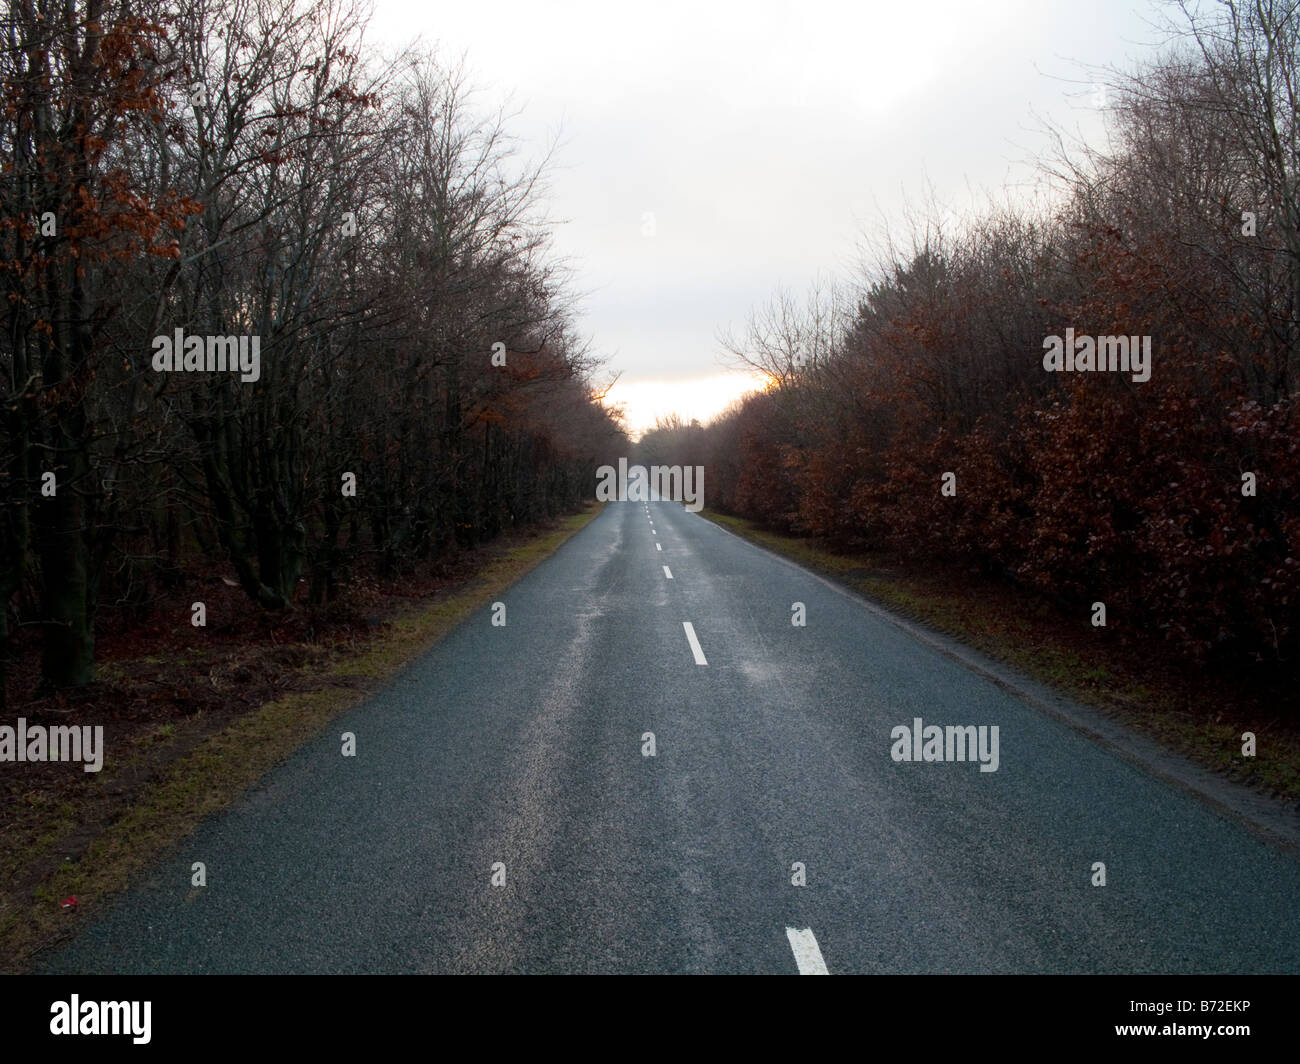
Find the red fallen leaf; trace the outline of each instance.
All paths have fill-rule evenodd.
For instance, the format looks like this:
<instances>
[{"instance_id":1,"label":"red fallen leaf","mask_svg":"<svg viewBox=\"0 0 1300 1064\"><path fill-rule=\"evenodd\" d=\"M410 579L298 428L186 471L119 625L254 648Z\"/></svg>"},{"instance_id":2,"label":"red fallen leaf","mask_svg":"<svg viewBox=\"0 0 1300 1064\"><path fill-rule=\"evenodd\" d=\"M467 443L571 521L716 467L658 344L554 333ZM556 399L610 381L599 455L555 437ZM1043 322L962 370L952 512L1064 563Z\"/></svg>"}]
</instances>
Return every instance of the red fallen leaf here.
<instances>
[{"instance_id":1,"label":"red fallen leaf","mask_svg":"<svg viewBox=\"0 0 1300 1064\"><path fill-rule=\"evenodd\" d=\"M66 910L76 908L79 903L76 896L70 896L61 903L61 908Z\"/></svg>"}]
</instances>

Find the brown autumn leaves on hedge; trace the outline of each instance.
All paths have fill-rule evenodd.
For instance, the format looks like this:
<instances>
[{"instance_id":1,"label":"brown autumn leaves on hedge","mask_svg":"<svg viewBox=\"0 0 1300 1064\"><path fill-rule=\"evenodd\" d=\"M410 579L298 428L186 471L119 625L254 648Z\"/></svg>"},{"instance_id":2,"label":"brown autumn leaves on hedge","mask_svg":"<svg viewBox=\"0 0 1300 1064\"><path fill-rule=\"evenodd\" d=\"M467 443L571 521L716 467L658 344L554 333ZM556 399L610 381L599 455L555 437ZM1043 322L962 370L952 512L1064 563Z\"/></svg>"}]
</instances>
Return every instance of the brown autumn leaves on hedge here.
<instances>
[{"instance_id":1,"label":"brown autumn leaves on hedge","mask_svg":"<svg viewBox=\"0 0 1300 1064\"><path fill-rule=\"evenodd\" d=\"M1300 645L1300 450L1294 392L1300 361L1300 132L1297 128L1300 20L1293 5L1221 4L1202 19L1182 21L1174 48L1153 66L1124 77L1111 72L1106 117L1111 140L1107 151L1062 150L1050 170L1059 192L1050 209L996 211L954 232L934 224L918 226L909 253L887 255L853 294L821 286L802 303L782 292L752 317L743 335L722 338L734 355L769 374L772 384L705 429L663 426L643 443L663 459L707 464L711 506L850 548L894 550L915 561L977 566L1057 597L1087 623L1091 602L1105 602L1110 633L1137 643L1163 637L1186 660L1292 671ZM1044 340L1071 327L1079 334L1152 337L1152 374L1144 384L1125 373L1049 373L1043 368ZM955 473L955 495L940 492L947 472Z\"/></svg>"},{"instance_id":2,"label":"brown autumn leaves on hedge","mask_svg":"<svg viewBox=\"0 0 1300 1064\"><path fill-rule=\"evenodd\" d=\"M74 688L93 680L95 625L141 623L170 589L172 606L200 568L220 563L247 593L250 613L330 601L359 570L388 580L503 531L574 507L591 495L597 462L624 437L591 385L598 364L576 331L564 272L551 254L542 197L545 166L519 156L501 115L480 115L459 73L417 50L385 59L366 50L362 9L350 0L25 0L9 4L0 33L0 274L6 293L0 351L0 670L12 651L13 622L41 630L43 685ZM178 334L208 342L258 338L261 362L255 373L158 371L155 343Z\"/></svg>"}]
</instances>

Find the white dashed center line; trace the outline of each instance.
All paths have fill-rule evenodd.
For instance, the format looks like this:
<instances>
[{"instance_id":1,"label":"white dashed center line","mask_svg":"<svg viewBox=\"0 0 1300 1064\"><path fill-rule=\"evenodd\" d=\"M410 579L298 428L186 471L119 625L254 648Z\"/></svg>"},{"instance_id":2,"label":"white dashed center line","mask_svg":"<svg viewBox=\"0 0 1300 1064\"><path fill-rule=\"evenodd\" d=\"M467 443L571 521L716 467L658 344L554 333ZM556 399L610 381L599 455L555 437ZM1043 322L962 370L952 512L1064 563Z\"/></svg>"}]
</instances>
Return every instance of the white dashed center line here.
<instances>
[{"instance_id":1,"label":"white dashed center line","mask_svg":"<svg viewBox=\"0 0 1300 1064\"><path fill-rule=\"evenodd\" d=\"M786 931L799 971L800 975L825 975L829 974L816 939L811 929L798 929L787 927Z\"/></svg>"},{"instance_id":2,"label":"white dashed center line","mask_svg":"<svg viewBox=\"0 0 1300 1064\"><path fill-rule=\"evenodd\" d=\"M666 578L671 580L673 577L669 567L665 565L663 568L664 573Z\"/></svg>"},{"instance_id":3,"label":"white dashed center line","mask_svg":"<svg viewBox=\"0 0 1300 1064\"><path fill-rule=\"evenodd\" d=\"M703 666L707 665L707 661L702 650L701 646L691 622L683 622L685 632L693 654L696 664Z\"/></svg>"}]
</instances>

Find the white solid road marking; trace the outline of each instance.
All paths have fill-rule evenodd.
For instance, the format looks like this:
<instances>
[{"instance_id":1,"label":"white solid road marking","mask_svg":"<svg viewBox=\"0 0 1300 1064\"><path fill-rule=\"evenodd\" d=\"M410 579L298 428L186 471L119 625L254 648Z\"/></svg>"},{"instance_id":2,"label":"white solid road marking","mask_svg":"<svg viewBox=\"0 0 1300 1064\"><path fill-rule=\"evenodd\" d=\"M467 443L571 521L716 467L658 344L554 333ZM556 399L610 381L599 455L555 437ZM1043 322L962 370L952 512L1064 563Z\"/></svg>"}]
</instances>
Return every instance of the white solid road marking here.
<instances>
[{"instance_id":1,"label":"white solid road marking","mask_svg":"<svg viewBox=\"0 0 1300 1064\"><path fill-rule=\"evenodd\" d=\"M663 568L664 573L666 578L671 580L673 577L669 567L665 565Z\"/></svg>"},{"instance_id":2,"label":"white solid road marking","mask_svg":"<svg viewBox=\"0 0 1300 1064\"><path fill-rule=\"evenodd\" d=\"M701 646L691 622L683 622L685 632L693 654L696 664L702 666L707 665L707 661L702 650Z\"/></svg>"},{"instance_id":3,"label":"white solid road marking","mask_svg":"<svg viewBox=\"0 0 1300 1064\"><path fill-rule=\"evenodd\" d=\"M811 929L798 929L787 927L786 933L801 975L825 975L829 974L816 939Z\"/></svg>"}]
</instances>

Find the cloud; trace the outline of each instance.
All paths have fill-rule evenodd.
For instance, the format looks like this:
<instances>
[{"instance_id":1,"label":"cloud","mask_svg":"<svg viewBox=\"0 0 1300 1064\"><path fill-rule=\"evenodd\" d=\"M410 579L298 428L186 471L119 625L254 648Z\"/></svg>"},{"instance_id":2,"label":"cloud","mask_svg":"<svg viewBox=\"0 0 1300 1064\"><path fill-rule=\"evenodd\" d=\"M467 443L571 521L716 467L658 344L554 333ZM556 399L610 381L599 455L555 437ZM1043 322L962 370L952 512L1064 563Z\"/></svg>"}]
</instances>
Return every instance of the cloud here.
<instances>
[{"instance_id":1,"label":"cloud","mask_svg":"<svg viewBox=\"0 0 1300 1064\"><path fill-rule=\"evenodd\" d=\"M429 7L424 0L378 0L376 30L391 43L405 43L416 28L451 57L464 52L486 108L511 95L523 111L510 127L538 157L558 128L563 141L551 183L557 249L576 266L586 331L630 381L695 380L718 364L717 329L740 321L780 283L800 291L817 273L849 271L862 238L884 218L897 227L906 201L920 202L929 182L940 201L965 211L974 195L1024 175L1018 164L1034 146L1034 111L1097 128L1097 115L1066 94L1085 90L1045 75L1082 77L1070 61L1120 62L1146 30L1135 0L1099 0L1089 5L957 0L910 3L665 2L649 6L523 2ZM654 236L644 236L646 214L654 215Z\"/></svg>"}]
</instances>

